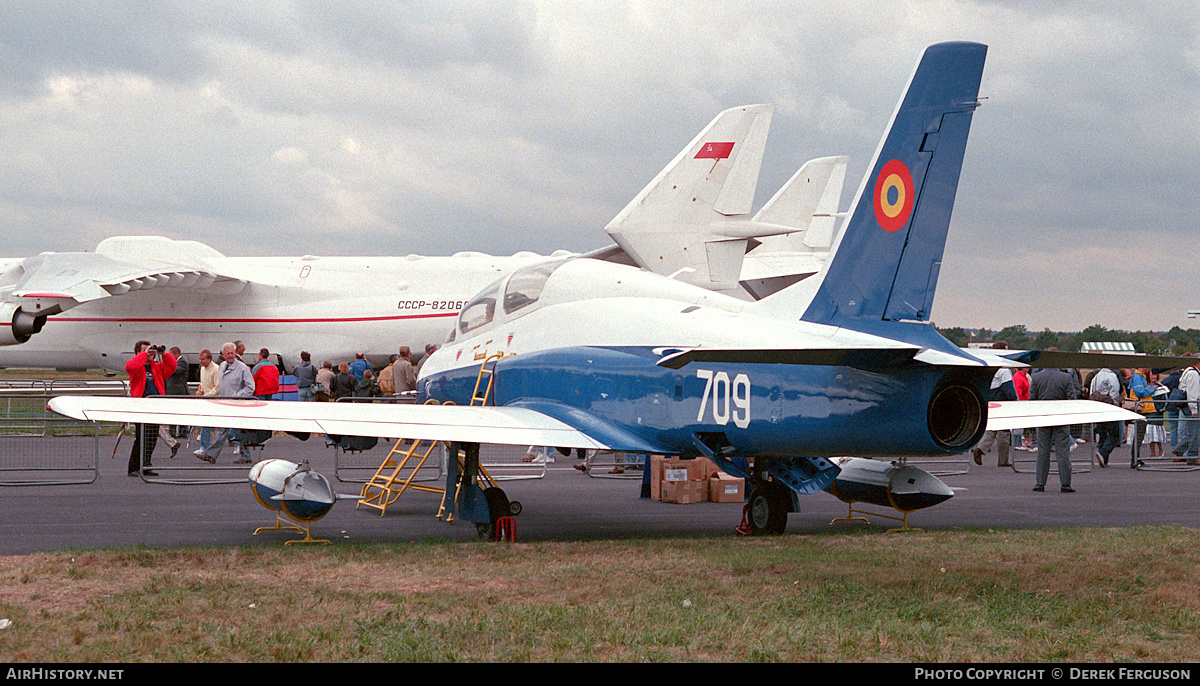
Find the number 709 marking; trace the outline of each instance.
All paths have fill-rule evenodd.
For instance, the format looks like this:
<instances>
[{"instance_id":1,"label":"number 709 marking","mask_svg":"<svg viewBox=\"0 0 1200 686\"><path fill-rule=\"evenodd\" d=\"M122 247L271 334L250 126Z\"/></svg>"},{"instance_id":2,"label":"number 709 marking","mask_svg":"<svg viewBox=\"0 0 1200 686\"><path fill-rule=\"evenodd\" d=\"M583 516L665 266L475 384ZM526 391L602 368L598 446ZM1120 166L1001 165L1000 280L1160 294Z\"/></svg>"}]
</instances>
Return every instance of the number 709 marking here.
<instances>
[{"instance_id":1,"label":"number 709 marking","mask_svg":"<svg viewBox=\"0 0 1200 686\"><path fill-rule=\"evenodd\" d=\"M731 419L738 428L746 428L750 422L750 410L751 384L746 374L737 374L731 382L728 373L697 368L697 377L706 380L706 386L701 398L701 402L697 417L698 422L705 421L711 396L712 419L719 425L727 425Z\"/></svg>"}]
</instances>

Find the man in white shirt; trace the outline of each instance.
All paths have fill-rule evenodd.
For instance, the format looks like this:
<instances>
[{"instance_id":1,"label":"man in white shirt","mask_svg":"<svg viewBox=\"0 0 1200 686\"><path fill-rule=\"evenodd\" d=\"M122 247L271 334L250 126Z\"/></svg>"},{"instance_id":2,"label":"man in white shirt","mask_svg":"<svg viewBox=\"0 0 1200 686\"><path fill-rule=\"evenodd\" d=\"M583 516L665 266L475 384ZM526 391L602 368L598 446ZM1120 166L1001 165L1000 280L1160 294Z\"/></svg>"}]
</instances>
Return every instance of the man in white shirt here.
<instances>
[{"instance_id":1,"label":"man in white shirt","mask_svg":"<svg viewBox=\"0 0 1200 686\"><path fill-rule=\"evenodd\" d=\"M1093 377L1089 391L1091 399L1119 406L1121 401L1121 385L1115 372L1111 369L1103 368L1098 370ZM1119 442L1120 428L1118 422L1102 422L1096 424L1097 440L1096 456L1101 467L1107 467L1111 453Z\"/></svg>"},{"instance_id":2,"label":"man in white shirt","mask_svg":"<svg viewBox=\"0 0 1200 686\"><path fill-rule=\"evenodd\" d=\"M238 358L235 343L226 343L221 350L224 361L220 365L218 371L218 396L254 398L255 383L249 367ZM215 463L225 442L233 440L237 429L220 429L209 446L194 452L196 457L211 464ZM240 450L235 449L238 455L233 464L249 464L250 460L240 454Z\"/></svg>"},{"instance_id":3,"label":"man in white shirt","mask_svg":"<svg viewBox=\"0 0 1200 686\"><path fill-rule=\"evenodd\" d=\"M196 393L200 396L215 396L218 391L218 366L213 360L211 351L204 349L198 355L200 367L200 385ZM200 443L203 448L208 448L211 444L211 427L200 427Z\"/></svg>"},{"instance_id":4,"label":"man in white shirt","mask_svg":"<svg viewBox=\"0 0 1200 686\"><path fill-rule=\"evenodd\" d=\"M1200 464L1200 421L1198 412L1200 405L1200 362L1183 370L1179 380L1179 387L1185 394L1186 405L1191 413L1191 420L1182 423L1180 443L1173 451L1177 457L1186 457L1188 464Z\"/></svg>"}]
</instances>

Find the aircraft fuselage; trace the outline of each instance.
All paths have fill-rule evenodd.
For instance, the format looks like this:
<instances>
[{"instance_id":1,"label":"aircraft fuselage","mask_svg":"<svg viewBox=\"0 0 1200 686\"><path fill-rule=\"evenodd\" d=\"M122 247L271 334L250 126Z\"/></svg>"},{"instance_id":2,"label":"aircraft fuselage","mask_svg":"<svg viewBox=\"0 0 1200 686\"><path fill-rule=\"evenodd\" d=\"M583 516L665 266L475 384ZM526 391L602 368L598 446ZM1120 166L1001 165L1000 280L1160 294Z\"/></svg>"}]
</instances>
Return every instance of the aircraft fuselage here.
<instances>
[{"instance_id":1,"label":"aircraft fuselage","mask_svg":"<svg viewBox=\"0 0 1200 686\"><path fill-rule=\"evenodd\" d=\"M42 330L23 344L0 347L0 367L54 367L62 369L123 369L136 340L147 339L193 354L204 348L217 351L223 343L241 339L252 353L264 347L281 356L288 368L298 363L300 350L310 351L314 362L351 360L356 352L364 352L377 369L403 344L419 354L427 343L441 343L465 300L482 287L513 269L546 258L527 253L504 258L471 253L447 257L241 257L216 260L213 268L247 283L229 293L218 289L156 288L88 302L48 318Z\"/></svg>"},{"instance_id":2,"label":"aircraft fuselage","mask_svg":"<svg viewBox=\"0 0 1200 686\"><path fill-rule=\"evenodd\" d=\"M426 365L417 388L424 398L470 405L481 363L494 354L506 355L495 363L491 405L531 407L580 428L604 443L647 452L692 455L730 445L732 454L763 457L856 455L861 456L945 455L961 452L977 442L986 423L986 395L994 369L912 362L875 371L870 365L795 364L766 362L754 354L732 362L690 362L675 370L660 363L674 352L694 348L786 348L803 341L807 348L837 347L851 342L878 350L899 341L812 324L760 311L757 306L617 265L574 259L557 268L541 293L542 303L505 320L502 308L488 327L446 344ZM908 343L913 349L933 347L943 340L930 326L896 327L924 339ZM559 293L592 293L589 299L560 298ZM469 304L462 315L467 320L473 307Z\"/></svg>"},{"instance_id":3,"label":"aircraft fuselage","mask_svg":"<svg viewBox=\"0 0 1200 686\"><path fill-rule=\"evenodd\" d=\"M495 363L492 404L529 407L578 425L583 422L594 437L646 451L690 456L700 454L697 439L732 446L734 454L766 457L851 455L879 457L956 454L977 442L983 423L944 426L945 419L956 414L963 398L975 399L980 409L993 372L915 364L900 372L884 373L850 367L739 363L693 363L677 371L656 365L660 357L650 348L578 347L518 355ZM424 385L428 398L468 405L478 374L478 365L437 375Z\"/></svg>"}]
</instances>

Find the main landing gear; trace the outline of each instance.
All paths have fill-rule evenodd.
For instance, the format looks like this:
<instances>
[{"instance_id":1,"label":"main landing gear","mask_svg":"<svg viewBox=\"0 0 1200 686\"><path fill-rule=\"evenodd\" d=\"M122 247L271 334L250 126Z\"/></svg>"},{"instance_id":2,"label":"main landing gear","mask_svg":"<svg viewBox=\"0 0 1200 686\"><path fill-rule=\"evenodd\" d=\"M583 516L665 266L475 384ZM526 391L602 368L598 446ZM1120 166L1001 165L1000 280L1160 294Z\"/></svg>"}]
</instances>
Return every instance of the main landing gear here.
<instances>
[{"instance_id":1,"label":"main landing gear","mask_svg":"<svg viewBox=\"0 0 1200 686\"><path fill-rule=\"evenodd\" d=\"M786 527L788 514L793 510L791 497L788 487L776 481L757 480L752 486L743 513L743 520L737 531L745 535L775 535L782 534Z\"/></svg>"},{"instance_id":2,"label":"main landing gear","mask_svg":"<svg viewBox=\"0 0 1200 686\"><path fill-rule=\"evenodd\" d=\"M489 519L488 523L476 522L477 533L480 540L496 540L500 538L497 533L498 522L505 517L515 517L521 513L522 507L520 501L510 501L504 491L495 485L482 490L487 503Z\"/></svg>"},{"instance_id":3,"label":"main landing gear","mask_svg":"<svg viewBox=\"0 0 1200 686\"><path fill-rule=\"evenodd\" d=\"M799 511L798 495L812 494L827 488L837 477L839 469L835 463L823 457L791 456L759 461L748 470L749 497L745 508L742 525L737 529L739 533L750 535L779 534L785 530L788 512Z\"/></svg>"},{"instance_id":4,"label":"main landing gear","mask_svg":"<svg viewBox=\"0 0 1200 686\"><path fill-rule=\"evenodd\" d=\"M519 502L511 501L479 461L479 443L450 443L450 460L447 465L446 486L438 516L451 521L457 516L475 524L479 539L497 540L500 521L520 514L522 508ZM512 528L510 523L503 532L508 540L513 540Z\"/></svg>"}]
</instances>

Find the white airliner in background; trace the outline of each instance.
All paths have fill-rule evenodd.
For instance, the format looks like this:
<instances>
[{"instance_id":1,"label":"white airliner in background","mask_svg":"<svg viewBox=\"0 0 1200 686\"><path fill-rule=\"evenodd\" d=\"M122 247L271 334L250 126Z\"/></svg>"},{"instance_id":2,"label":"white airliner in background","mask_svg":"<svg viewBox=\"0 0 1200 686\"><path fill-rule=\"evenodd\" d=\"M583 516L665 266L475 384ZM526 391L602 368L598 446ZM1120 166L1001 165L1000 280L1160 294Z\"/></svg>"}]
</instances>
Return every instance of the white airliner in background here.
<instances>
[{"instance_id":1,"label":"white airliner in background","mask_svg":"<svg viewBox=\"0 0 1200 686\"><path fill-rule=\"evenodd\" d=\"M524 252L503 258L469 251L446 257L228 257L199 242L152 236L121 236L104 239L93 252L44 253L32 258L0 260L0 367L39 367L123 370L135 340L146 339L193 354L204 348L216 351L226 341L242 340L251 352L265 347L289 368L298 363L301 350L310 351L314 362L347 360L360 351L377 367L404 344L419 355L427 343L442 343L466 301L488 284L534 262L568 256L566 251L547 256ZM773 107L765 104L730 108L716 117L606 228L617 244L585 256L636 266L678 280L751 299L764 297L816 272L828 251L847 158L824 158L807 163L753 218L749 217Z\"/></svg>"},{"instance_id":2,"label":"white airliner in background","mask_svg":"<svg viewBox=\"0 0 1200 686\"><path fill-rule=\"evenodd\" d=\"M446 257L227 257L201 243L154 237L112 237L101 242L94 253L45 254L2 264L3 319L13 325L0 328L6 346L0 349L0 366L123 370L136 340L145 339L193 353L205 348L217 351L224 342L242 339L252 351L266 347L290 368L299 361L299 351L308 350L316 362L351 360L356 352L369 353L372 364L381 364L403 344L421 352L425 343L440 343L465 301L478 288L512 270L546 258L529 252L501 258L468 252Z\"/></svg>"}]
</instances>

